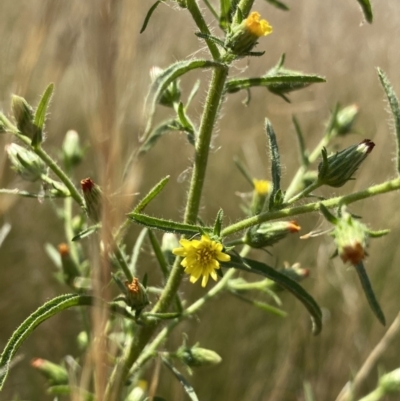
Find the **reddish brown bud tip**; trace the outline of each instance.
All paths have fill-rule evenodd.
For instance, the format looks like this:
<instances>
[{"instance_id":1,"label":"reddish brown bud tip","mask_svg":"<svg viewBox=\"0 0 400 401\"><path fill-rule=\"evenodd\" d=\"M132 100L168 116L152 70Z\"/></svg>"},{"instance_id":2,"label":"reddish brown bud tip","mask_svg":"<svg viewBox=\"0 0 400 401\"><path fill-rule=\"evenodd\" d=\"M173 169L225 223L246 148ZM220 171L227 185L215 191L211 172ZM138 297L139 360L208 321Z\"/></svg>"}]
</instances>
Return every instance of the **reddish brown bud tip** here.
<instances>
[{"instance_id":1,"label":"reddish brown bud tip","mask_svg":"<svg viewBox=\"0 0 400 401\"><path fill-rule=\"evenodd\" d=\"M134 294L138 294L140 291L139 281L137 278L133 278L132 282L130 284L128 281L124 283L129 291Z\"/></svg>"},{"instance_id":2,"label":"reddish brown bud tip","mask_svg":"<svg viewBox=\"0 0 400 401\"><path fill-rule=\"evenodd\" d=\"M69 248L67 244L66 243L62 243L58 245L58 250L61 257L64 257L69 255Z\"/></svg>"},{"instance_id":3,"label":"reddish brown bud tip","mask_svg":"<svg viewBox=\"0 0 400 401\"><path fill-rule=\"evenodd\" d=\"M361 243L357 242L352 246L345 246L340 254L341 259L344 263L349 262L353 265L355 266L359 264L366 256L366 253Z\"/></svg>"},{"instance_id":4,"label":"reddish brown bud tip","mask_svg":"<svg viewBox=\"0 0 400 401\"><path fill-rule=\"evenodd\" d=\"M89 177L88 178L82 179L81 182L81 187L83 191L83 192L87 192L92 190L95 184L93 180Z\"/></svg>"},{"instance_id":5,"label":"reddish brown bud tip","mask_svg":"<svg viewBox=\"0 0 400 401\"><path fill-rule=\"evenodd\" d=\"M367 149L366 153L368 154L372 151L375 146L375 143L368 139L363 140L360 144L360 145L363 144L367 147Z\"/></svg>"}]
</instances>

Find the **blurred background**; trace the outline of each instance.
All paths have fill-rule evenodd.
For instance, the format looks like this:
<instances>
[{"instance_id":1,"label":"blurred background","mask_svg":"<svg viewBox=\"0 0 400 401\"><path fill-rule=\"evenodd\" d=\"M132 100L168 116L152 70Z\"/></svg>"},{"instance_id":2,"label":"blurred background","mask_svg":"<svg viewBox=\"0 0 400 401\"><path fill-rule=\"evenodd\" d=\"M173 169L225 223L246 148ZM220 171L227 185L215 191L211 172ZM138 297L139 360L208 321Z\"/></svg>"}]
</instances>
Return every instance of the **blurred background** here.
<instances>
[{"instance_id":1,"label":"blurred background","mask_svg":"<svg viewBox=\"0 0 400 401\"><path fill-rule=\"evenodd\" d=\"M163 137L152 150L129 169L129 186L120 179L127 161L138 145L138 137L144 130L143 104L150 81L149 71L152 66L166 67L177 60L208 56L203 42L194 35L196 29L188 12L166 3L158 6L144 34L138 34L152 1L102 0L1 0L0 5L0 108L9 115L11 94L16 93L35 105L47 84L54 81L56 88L50 111L45 148L56 158L67 130L76 129L87 149L86 159L76 172L75 181L90 176L97 182L107 183L122 216L130 210L134 193L144 193L167 174L171 174L171 182L149 208L149 214L165 218L181 219L193 150L184 137L176 133ZM282 53L286 53L286 67L327 77L327 82L290 94L290 105L262 88L253 89L250 105L244 107L245 92L228 96L223 105L214 140L200 216L211 223L220 207L225 211L225 225L243 218L238 194L252 190L233 164L236 155L244 161L255 178L270 179L264 125L265 116L270 119L276 132L284 166L283 188L288 185L300 162L291 116L296 115L303 129L309 150L317 144L336 101L343 105L356 103L360 109L354 134L334 143L339 149L367 138L377 143L375 149L357 173L357 179L341 188L324 190L326 197L348 193L383 181L396 173L393 161L395 146L390 117L376 70L378 66L385 71L396 90L400 93L399 53L400 23L400 5L399 1L373 2L374 24L367 24L356 1L318 0L286 1L292 11L281 11L260 0L256 0L255 7L274 28L273 34L260 40L257 50L266 52L263 57L239 60L231 71L232 76L256 76L264 73L277 62ZM304 285L324 309L323 332L317 338L311 335L309 317L303 307L288 294L282 294L284 309L290 313L285 319L270 315L228 295L222 295L204 308L197 319L180 325L170 343L171 348L178 346L185 332L191 345L196 342L219 353L223 359L222 365L196 372L190 379L201 400L304 400L303 385L309 382L317 400L333 400L363 362L385 331L371 313L354 271L339 260L330 258L334 248L329 235L302 241L296 234L272 249L272 255L259 253L252 255L274 266L298 262L312 272ZM0 348L4 347L13 330L35 309L50 298L69 291L54 279L55 268L43 248L47 242L56 246L65 240L62 224L55 214L53 203L2 195L0 199L0 225L11 223L11 231L0 249ZM350 208L373 229L391 228L391 235L371 242L366 268L389 325L399 311L399 234L398 192L356 203ZM75 311L66 311L41 325L19 351L23 358L12 369L0 400L11 400L17 393L22 400L46 400L44 379L28 364L33 357L43 357L59 363L66 354L79 355L75 337L81 330ZM200 90L189 111L190 117L198 123L211 71L189 73L182 80L184 100L197 79L201 80ZM184 400L186 396L170 372L162 370L157 394L168 400ZM10 168L4 152L0 152L0 183L3 188L38 189L18 178ZM319 214L298 217L303 233L327 226ZM389 371L400 366L399 347L392 347L380 362L382 369ZM155 264L148 245L143 248L143 271L151 274ZM183 289L191 300L203 293L202 289L184 284ZM128 235L128 248L133 246L139 229L133 226ZM379 374L375 369L364 391L373 390ZM155 117L158 122L170 115L170 111L160 106ZM0 139L1 149L12 139L4 134ZM216 23L212 22L216 36L221 33Z\"/></svg>"}]
</instances>

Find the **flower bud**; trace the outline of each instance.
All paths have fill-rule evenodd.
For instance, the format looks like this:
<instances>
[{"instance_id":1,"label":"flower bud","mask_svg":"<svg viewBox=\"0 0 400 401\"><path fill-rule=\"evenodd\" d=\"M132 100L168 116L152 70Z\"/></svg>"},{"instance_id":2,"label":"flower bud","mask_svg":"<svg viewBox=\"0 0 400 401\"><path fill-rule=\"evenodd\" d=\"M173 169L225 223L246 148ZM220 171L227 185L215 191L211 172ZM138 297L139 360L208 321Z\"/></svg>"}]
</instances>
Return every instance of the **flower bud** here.
<instances>
[{"instance_id":1,"label":"flower bud","mask_svg":"<svg viewBox=\"0 0 400 401\"><path fill-rule=\"evenodd\" d=\"M259 37L266 36L272 32L272 28L266 20L260 20L260 14L257 12L252 12L249 16L236 26L232 28L231 32L227 36L225 43L225 45L231 52L237 56L244 56L251 51L256 44Z\"/></svg>"},{"instance_id":2,"label":"flower bud","mask_svg":"<svg viewBox=\"0 0 400 401\"><path fill-rule=\"evenodd\" d=\"M302 228L294 221L281 221L279 222L263 223L258 226L255 226L248 229L243 239L244 243L248 245L253 248L262 248L267 246L271 246L286 237L290 233L294 233L298 232Z\"/></svg>"},{"instance_id":3,"label":"flower bud","mask_svg":"<svg viewBox=\"0 0 400 401\"><path fill-rule=\"evenodd\" d=\"M341 109L337 112L335 121L333 127L336 131L337 135L342 136L346 135L351 132L353 124L357 116L359 111L359 107L355 104L347 106Z\"/></svg>"},{"instance_id":4,"label":"flower bud","mask_svg":"<svg viewBox=\"0 0 400 401\"><path fill-rule=\"evenodd\" d=\"M62 147L63 161L65 166L67 170L70 170L78 165L82 161L84 153L80 141L79 136L77 132L73 130L69 130L66 134Z\"/></svg>"},{"instance_id":5,"label":"flower bud","mask_svg":"<svg viewBox=\"0 0 400 401\"><path fill-rule=\"evenodd\" d=\"M355 266L357 265L367 256L366 249L368 245L369 236L367 227L362 223L351 216L343 207L342 212L335 226L332 236L333 236L338 250L338 254L344 263L349 262Z\"/></svg>"},{"instance_id":6,"label":"flower bud","mask_svg":"<svg viewBox=\"0 0 400 401\"><path fill-rule=\"evenodd\" d=\"M179 102L181 96L181 92L179 84L179 80L175 80L168 85L168 86L163 92L161 96L158 101L158 103L167 107L174 107L174 103L175 104ZM163 70L157 66L153 66L150 71L150 76L153 83L161 74L162 74Z\"/></svg>"},{"instance_id":7,"label":"flower bud","mask_svg":"<svg viewBox=\"0 0 400 401\"><path fill-rule=\"evenodd\" d=\"M80 350L86 350L89 345L89 339L88 334L86 331L82 331L78 334L77 339L77 343Z\"/></svg>"},{"instance_id":8,"label":"flower bud","mask_svg":"<svg viewBox=\"0 0 400 401\"><path fill-rule=\"evenodd\" d=\"M149 304L147 292L143 285L139 281L137 278L133 278L131 283L125 281L125 285L127 289L127 295L126 300L128 305L134 310L139 312L145 307Z\"/></svg>"},{"instance_id":9,"label":"flower bud","mask_svg":"<svg viewBox=\"0 0 400 401\"><path fill-rule=\"evenodd\" d=\"M34 124L34 113L32 108L25 99L16 95L12 95L12 102L11 106L17 125L17 127L21 134L30 137L28 138L33 138L36 132L37 128Z\"/></svg>"},{"instance_id":10,"label":"flower bud","mask_svg":"<svg viewBox=\"0 0 400 401\"><path fill-rule=\"evenodd\" d=\"M128 395L125 400L126 401L143 401L148 398L146 397L147 393L147 388L148 386L146 381L144 380L139 380L137 384Z\"/></svg>"},{"instance_id":11,"label":"flower bud","mask_svg":"<svg viewBox=\"0 0 400 401\"><path fill-rule=\"evenodd\" d=\"M0 112L0 134L5 133L17 133L19 132L17 127L14 126L2 112Z\"/></svg>"},{"instance_id":12,"label":"flower bud","mask_svg":"<svg viewBox=\"0 0 400 401\"><path fill-rule=\"evenodd\" d=\"M36 154L29 150L21 146L14 143L11 143L5 148L13 168L23 179L29 181L34 182L40 179L44 175L46 174L47 168L45 164Z\"/></svg>"},{"instance_id":13,"label":"flower bud","mask_svg":"<svg viewBox=\"0 0 400 401\"><path fill-rule=\"evenodd\" d=\"M48 380L50 384L55 385L68 384L68 374L65 368L59 365L53 363L47 360L40 358L36 358L31 361L31 366L39 370Z\"/></svg>"},{"instance_id":14,"label":"flower bud","mask_svg":"<svg viewBox=\"0 0 400 401\"><path fill-rule=\"evenodd\" d=\"M396 394L400 393L400 368L398 368L393 371L386 374L380 377L379 382L379 388L383 391L385 395L388 394Z\"/></svg>"},{"instance_id":15,"label":"flower bud","mask_svg":"<svg viewBox=\"0 0 400 401\"><path fill-rule=\"evenodd\" d=\"M69 246L64 243L58 244L58 250L61 257L62 267L65 282L72 287L75 278L79 276L79 272L77 267L70 254Z\"/></svg>"},{"instance_id":16,"label":"flower bud","mask_svg":"<svg viewBox=\"0 0 400 401\"><path fill-rule=\"evenodd\" d=\"M99 186L90 178L85 179L81 180L81 186L86 205L86 210L89 217L92 221L96 223L100 221L101 217L102 209L102 194Z\"/></svg>"},{"instance_id":17,"label":"flower bud","mask_svg":"<svg viewBox=\"0 0 400 401\"><path fill-rule=\"evenodd\" d=\"M261 180L253 179L254 188L251 206L251 210L253 215L259 214L262 211L266 201L269 196L272 187L271 182L265 180Z\"/></svg>"},{"instance_id":18,"label":"flower bud","mask_svg":"<svg viewBox=\"0 0 400 401\"><path fill-rule=\"evenodd\" d=\"M190 347L183 345L178 349L175 355L178 359L189 367L193 367L210 366L218 364L223 360L215 351L199 347L197 344L192 347Z\"/></svg>"},{"instance_id":19,"label":"flower bud","mask_svg":"<svg viewBox=\"0 0 400 401\"><path fill-rule=\"evenodd\" d=\"M371 140L365 139L360 144L351 146L348 148L334 154L328 157L325 147L322 151L323 160L318 167L318 178L321 183L333 187L340 187L350 180L355 172L363 161L373 149L375 145Z\"/></svg>"}]
</instances>

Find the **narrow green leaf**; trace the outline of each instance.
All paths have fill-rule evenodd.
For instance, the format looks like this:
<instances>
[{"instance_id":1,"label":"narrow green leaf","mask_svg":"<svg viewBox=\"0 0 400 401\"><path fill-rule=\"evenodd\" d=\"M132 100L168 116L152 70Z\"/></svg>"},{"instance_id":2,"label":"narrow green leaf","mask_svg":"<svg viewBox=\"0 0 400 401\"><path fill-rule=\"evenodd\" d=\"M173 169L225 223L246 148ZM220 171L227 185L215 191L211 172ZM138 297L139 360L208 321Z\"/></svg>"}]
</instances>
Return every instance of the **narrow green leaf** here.
<instances>
[{"instance_id":1,"label":"narrow green leaf","mask_svg":"<svg viewBox=\"0 0 400 401\"><path fill-rule=\"evenodd\" d=\"M372 8L369 0L357 0L362 9L363 12L366 19L368 23L372 23L373 21L373 17Z\"/></svg>"},{"instance_id":2,"label":"narrow green leaf","mask_svg":"<svg viewBox=\"0 0 400 401\"><path fill-rule=\"evenodd\" d=\"M237 79L231 79L226 84L226 89L227 93L231 93L257 86L266 87L272 91L282 90L288 92L306 87L313 83L319 83L326 82L326 78L315 75L297 75L293 73L290 75L272 75L260 77Z\"/></svg>"},{"instance_id":3,"label":"narrow green leaf","mask_svg":"<svg viewBox=\"0 0 400 401\"><path fill-rule=\"evenodd\" d=\"M368 302L374 314L378 319L382 325L386 325L385 317L379 304L376 298L364 266L361 261L355 268L359 278Z\"/></svg>"},{"instance_id":4,"label":"narrow green leaf","mask_svg":"<svg viewBox=\"0 0 400 401\"><path fill-rule=\"evenodd\" d=\"M244 177L249 183L250 184L252 189L254 188L254 184L253 179L245 166L242 162L241 160L236 157L234 158L234 162L237 167Z\"/></svg>"},{"instance_id":5,"label":"narrow green leaf","mask_svg":"<svg viewBox=\"0 0 400 401\"><path fill-rule=\"evenodd\" d=\"M320 210L324 216L331 224L336 225L338 222L338 218L330 212L328 208L321 203L320 202L319 208L320 206Z\"/></svg>"},{"instance_id":6,"label":"narrow green leaf","mask_svg":"<svg viewBox=\"0 0 400 401\"><path fill-rule=\"evenodd\" d=\"M273 185L271 196L271 200L275 201L275 194L280 190L281 168L280 155L275 133L271 124L269 120L265 118L265 127L268 138L270 158L271 160L271 173Z\"/></svg>"},{"instance_id":7,"label":"narrow green leaf","mask_svg":"<svg viewBox=\"0 0 400 401\"><path fill-rule=\"evenodd\" d=\"M11 361L19 348L27 337L44 321L58 313L73 306L84 305L92 305L92 297L84 295L72 294L65 294L52 299L40 307L33 313L16 329L7 343L0 357L0 390L1 390L6 379Z\"/></svg>"},{"instance_id":8,"label":"narrow green leaf","mask_svg":"<svg viewBox=\"0 0 400 401\"><path fill-rule=\"evenodd\" d=\"M159 194L169 181L170 177L169 175L159 181L137 205L134 210L133 213L138 213L142 212L149 203Z\"/></svg>"},{"instance_id":9,"label":"narrow green leaf","mask_svg":"<svg viewBox=\"0 0 400 401\"><path fill-rule=\"evenodd\" d=\"M292 121L294 125L299 147L300 157L300 161L302 166L306 167L309 165L309 161L305 145L304 137L299 122L295 116L292 116Z\"/></svg>"},{"instance_id":10,"label":"narrow green leaf","mask_svg":"<svg viewBox=\"0 0 400 401\"><path fill-rule=\"evenodd\" d=\"M77 241L89 236L98 230L101 226L101 224L97 224L92 226L91 226L83 230L72 238L71 240L73 241Z\"/></svg>"},{"instance_id":11,"label":"narrow green leaf","mask_svg":"<svg viewBox=\"0 0 400 401\"><path fill-rule=\"evenodd\" d=\"M400 175L400 111L399 102L395 92L394 91L392 86L385 73L378 67L378 72L379 78L387 96L393 117L396 136L396 142L397 150L396 154L397 162L397 171Z\"/></svg>"},{"instance_id":12,"label":"narrow green leaf","mask_svg":"<svg viewBox=\"0 0 400 401\"><path fill-rule=\"evenodd\" d=\"M291 9L288 6L281 2L277 0L266 0L268 3L274 6L279 9L287 11Z\"/></svg>"},{"instance_id":13,"label":"narrow green leaf","mask_svg":"<svg viewBox=\"0 0 400 401\"><path fill-rule=\"evenodd\" d=\"M200 80L196 80L195 84L194 84L190 93L187 100L186 104L186 108L188 108L196 94L197 94L200 87Z\"/></svg>"},{"instance_id":14,"label":"narrow green leaf","mask_svg":"<svg viewBox=\"0 0 400 401\"><path fill-rule=\"evenodd\" d=\"M32 146L34 147L38 145L42 142L43 138L43 130L46 118L47 111L54 89L54 83L50 83L43 94L35 112L34 120L34 124L36 128L36 131L32 139Z\"/></svg>"},{"instance_id":15,"label":"narrow green leaf","mask_svg":"<svg viewBox=\"0 0 400 401\"><path fill-rule=\"evenodd\" d=\"M223 211L224 210L220 209L217 214L216 219L214 224L213 233L214 235L219 236L222 228L223 215Z\"/></svg>"},{"instance_id":16,"label":"narrow green leaf","mask_svg":"<svg viewBox=\"0 0 400 401\"><path fill-rule=\"evenodd\" d=\"M306 291L296 282L285 275L279 272L275 269L263 263L246 258L242 258L231 253L231 261L229 262L222 263L222 265L262 275L272 280L293 294L306 308L310 313L313 324L312 330L314 335L319 334L322 328L322 313L320 308L311 295Z\"/></svg>"},{"instance_id":17,"label":"narrow green leaf","mask_svg":"<svg viewBox=\"0 0 400 401\"><path fill-rule=\"evenodd\" d=\"M142 247L149 230L147 228L143 228L137 238L135 242L129 265L129 269L134 277L137 277L137 264Z\"/></svg>"},{"instance_id":18,"label":"narrow green leaf","mask_svg":"<svg viewBox=\"0 0 400 401\"><path fill-rule=\"evenodd\" d=\"M183 387L186 393L192 401L199 401L197 396L193 388L190 384L180 372L169 362L167 358L163 357L161 357L163 362L168 368L175 376L181 384Z\"/></svg>"},{"instance_id":19,"label":"narrow green leaf","mask_svg":"<svg viewBox=\"0 0 400 401\"><path fill-rule=\"evenodd\" d=\"M155 110L157 102L161 97L163 92L168 86L171 83L179 77L192 70L202 68L211 68L209 67L220 68L225 66L223 64L209 60L196 60L180 61L168 67L153 81L148 95L146 101L146 108L148 111L148 122L144 134L140 140L144 142L147 138L152 126L152 120Z\"/></svg>"},{"instance_id":20,"label":"narrow green leaf","mask_svg":"<svg viewBox=\"0 0 400 401\"><path fill-rule=\"evenodd\" d=\"M179 121L182 126L184 131L188 133L192 138L192 144L194 144L195 129L194 128L193 124L190 120L186 113L185 109L182 102L180 102L177 110Z\"/></svg>"},{"instance_id":21,"label":"narrow green leaf","mask_svg":"<svg viewBox=\"0 0 400 401\"><path fill-rule=\"evenodd\" d=\"M158 229L162 231L169 232L179 233L180 234L195 235L200 233L206 229L207 231L212 232L212 228L193 225L175 222L171 220L167 220L153 217L146 215L133 212L128 214L128 217L137 223L144 225L148 227Z\"/></svg>"},{"instance_id":22,"label":"narrow green leaf","mask_svg":"<svg viewBox=\"0 0 400 401\"><path fill-rule=\"evenodd\" d=\"M220 0L220 11L219 24L221 28L226 32L230 24L230 19L231 1L229 0Z\"/></svg>"},{"instance_id":23,"label":"narrow green leaf","mask_svg":"<svg viewBox=\"0 0 400 401\"><path fill-rule=\"evenodd\" d=\"M144 32L153 13L158 6L163 0L159 0L155 2L149 10L146 15L144 22L140 31L140 34Z\"/></svg>"},{"instance_id":24,"label":"narrow green leaf","mask_svg":"<svg viewBox=\"0 0 400 401\"><path fill-rule=\"evenodd\" d=\"M157 320L168 320L175 319L181 316L182 314L179 312L159 313L152 313L148 312L150 313L143 313L143 317L148 318L146 317L151 318Z\"/></svg>"},{"instance_id":25,"label":"narrow green leaf","mask_svg":"<svg viewBox=\"0 0 400 401\"><path fill-rule=\"evenodd\" d=\"M269 304L262 302L254 300L249 299L238 293L234 291L231 291L232 294L243 301L252 305L269 313L282 317L286 317L287 313L284 311Z\"/></svg>"},{"instance_id":26,"label":"narrow green leaf","mask_svg":"<svg viewBox=\"0 0 400 401\"><path fill-rule=\"evenodd\" d=\"M148 236L153 249L155 255L162 272L164 279L168 278L169 272L169 265L165 257L158 240L152 231L153 230L148 230Z\"/></svg>"}]
</instances>

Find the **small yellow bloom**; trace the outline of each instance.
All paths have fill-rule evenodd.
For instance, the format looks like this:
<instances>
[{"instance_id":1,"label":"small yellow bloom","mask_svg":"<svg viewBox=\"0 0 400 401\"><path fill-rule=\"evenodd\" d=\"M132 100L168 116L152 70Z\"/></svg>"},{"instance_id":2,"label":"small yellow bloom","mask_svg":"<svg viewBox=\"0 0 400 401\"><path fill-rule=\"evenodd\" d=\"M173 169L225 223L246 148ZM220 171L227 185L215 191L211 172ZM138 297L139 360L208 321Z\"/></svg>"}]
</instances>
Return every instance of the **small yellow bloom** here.
<instances>
[{"instance_id":1,"label":"small yellow bloom","mask_svg":"<svg viewBox=\"0 0 400 401\"><path fill-rule=\"evenodd\" d=\"M263 19L261 21L260 19L261 15L257 12L252 12L247 18L245 21L247 29L255 36L259 37L263 36L267 36L268 34L272 33L272 28L267 21Z\"/></svg>"},{"instance_id":2,"label":"small yellow bloom","mask_svg":"<svg viewBox=\"0 0 400 401\"><path fill-rule=\"evenodd\" d=\"M271 186L269 181L265 180L263 180L253 179L254 189L257 194L262 195L266 195L269 193L270 189Z\"/></svg>"},{"instance_id":3,"label":"small yellow bloom","mask_svg":"<svg viewBox=\"0 0 400 401\"><path fill-rule=\"evenodd\" d=\"M181 264L185 269L184 272L190 275L190 282L195 283L202 275L202 287L206 286L210 275L217 282L217 275L216 270L220 268L219 261L225 262L230 261L230 256L222 252L224 246L220 243L212 240L207 236L203 235L200 240L192 240L182 239L180 240L181 248L175 248L172 252L176 255L184 257Z\"/></svg>"}]
</instances>

